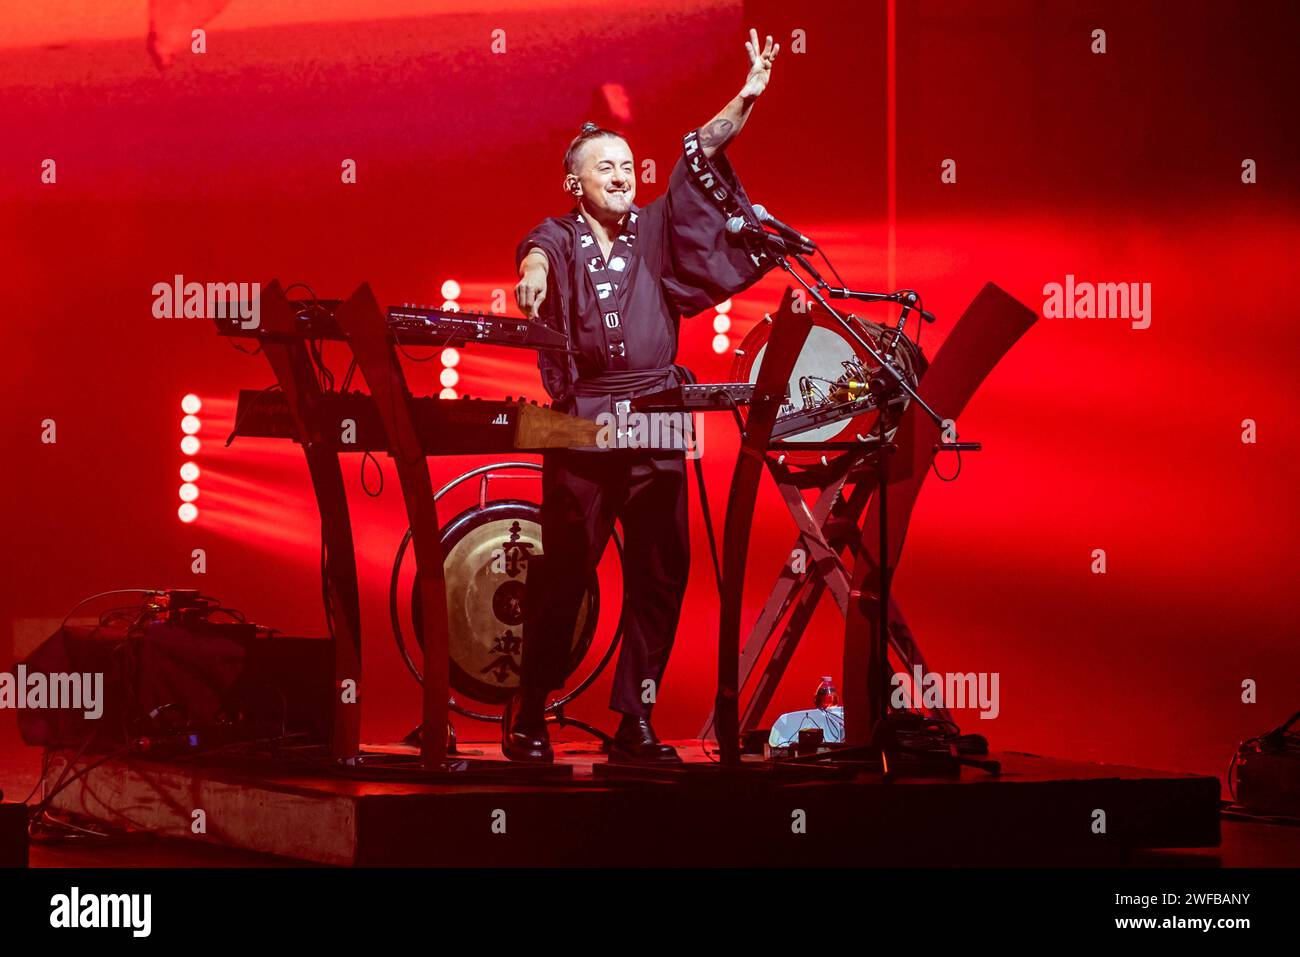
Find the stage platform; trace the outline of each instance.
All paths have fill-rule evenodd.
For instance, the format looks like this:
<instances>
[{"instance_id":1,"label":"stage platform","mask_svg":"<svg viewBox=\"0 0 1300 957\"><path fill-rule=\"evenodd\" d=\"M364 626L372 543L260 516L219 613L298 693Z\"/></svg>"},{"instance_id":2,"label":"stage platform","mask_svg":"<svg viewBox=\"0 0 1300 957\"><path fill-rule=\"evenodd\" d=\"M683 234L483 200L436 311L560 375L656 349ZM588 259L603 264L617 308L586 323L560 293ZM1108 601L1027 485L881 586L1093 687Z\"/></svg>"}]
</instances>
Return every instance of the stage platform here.
<instances>
[{"instance_id":1,"label":"stage platform","mask_svg":"<svg viewBox=\"0 0 1300 957\"><path fill-rule=\"evenodd\" d=\"M999 777L965 767L958 779L909 778L884 781L879 773L854 768L820 780L712 767L699 741L675 742L688 762L676 783L608 774L598 746L558 743L556 770L534 781L504 783L487 778L453 784L364 779L348 774L228 756L168 760L117 757L93 768L54 798L55 814L327 865L396 866L914 866L1123 864L1147 848L1211 848L1219 845L1219 782L1207 777L1069 761L1013 752L990 754L1003 765ZM47 783L54 784L73 753L59 752L48 762ZM466 758L501 758L497 748L475 744L461 749ZM373 750L397 755L409 750L390 746ZM97 760L83 757L77 770Z\"/></svg>"}]
</instances>

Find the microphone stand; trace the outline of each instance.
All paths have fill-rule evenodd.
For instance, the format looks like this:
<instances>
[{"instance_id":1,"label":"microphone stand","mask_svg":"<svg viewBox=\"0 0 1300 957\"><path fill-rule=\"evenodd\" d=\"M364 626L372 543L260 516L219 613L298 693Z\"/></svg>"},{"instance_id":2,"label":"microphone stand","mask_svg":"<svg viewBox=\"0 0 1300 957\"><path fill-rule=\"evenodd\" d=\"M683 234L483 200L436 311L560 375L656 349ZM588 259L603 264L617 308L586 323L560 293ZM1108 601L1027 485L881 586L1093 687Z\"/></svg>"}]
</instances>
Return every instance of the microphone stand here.
<instances>
[{"instance_id":1,"label":"microphone stand","mask_svg":"<svg viewBox=\"0 0 1300 957\"><path fill-rule=\"evenodd\" d=\"M891 722L888 703L891 671L888 659L890 591L893 571L890 567L887 498L890 457L897 448L886 439L885 418L889 408L888 401L897 389L905 393L941 431L948 420L939 415L920 395L888 357L877 351L847 318L834 309L820 291L824 289L837 298L851 298L869 302L895 302L904 305L899 327L900 336L909 310L917 297L911 290L898 293L879 293L831 288L802 254L793 251L787 243L767 243L764 253L790 274L886 373L873 388L880 416L880 443L876 451L877 501L879 515L878 596L878 619L869 677L868 700L874 722L870 745L848 747L809 757L813 760L830 757L837 759L858 755L879 758L886 781L903 772L900 762L891 762L891 756L919 759L922 772L959 773L961 765L974 766L997 775L1000 763L965 757L948 748L942 751L913 747L902 742L907 728ZM980 442L939 443L935 451L981 451ZM785 250L818 281L813 287L793 267L785 256ZM874 670L876 682L869 681Z\"/></svg>"},{"instance_id":2,"label":"microphone stand","mask_svg":"<svg viewBox=\"0 0 1300 957\"><path fill-rule=\"evenodd\" d=\"M918 298L913 290L903 290L892 293L887 293L860 291L841 287L832 287L826 284L814 268L800 254L794 257L818 279L818 288L823 288L833 298L853 299L866 302L893 302L901 304L905 312L915 307ZM926 322L935 322L934 315L922 309L917 311Z\"/></svg>"}]
</instances>

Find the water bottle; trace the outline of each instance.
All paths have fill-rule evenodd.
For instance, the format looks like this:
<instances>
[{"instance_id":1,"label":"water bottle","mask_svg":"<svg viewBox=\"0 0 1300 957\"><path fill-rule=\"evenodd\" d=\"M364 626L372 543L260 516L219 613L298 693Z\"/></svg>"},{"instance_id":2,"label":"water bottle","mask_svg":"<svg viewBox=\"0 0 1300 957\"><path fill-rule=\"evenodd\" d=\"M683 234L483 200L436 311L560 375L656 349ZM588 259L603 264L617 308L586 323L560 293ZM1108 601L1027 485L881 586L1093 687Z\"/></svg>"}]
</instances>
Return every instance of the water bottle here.
<instances>
[{"instance_id":1,"label":"water bottle","mask_svg":"<svg viewBox=\"0 0 1300 957\"><path fill-rule=\"evenodd\" d=\"M824 709L841 706L840 697L831 676L823 676L815 694L815 708Z\"/></svg>"}]
</instances>

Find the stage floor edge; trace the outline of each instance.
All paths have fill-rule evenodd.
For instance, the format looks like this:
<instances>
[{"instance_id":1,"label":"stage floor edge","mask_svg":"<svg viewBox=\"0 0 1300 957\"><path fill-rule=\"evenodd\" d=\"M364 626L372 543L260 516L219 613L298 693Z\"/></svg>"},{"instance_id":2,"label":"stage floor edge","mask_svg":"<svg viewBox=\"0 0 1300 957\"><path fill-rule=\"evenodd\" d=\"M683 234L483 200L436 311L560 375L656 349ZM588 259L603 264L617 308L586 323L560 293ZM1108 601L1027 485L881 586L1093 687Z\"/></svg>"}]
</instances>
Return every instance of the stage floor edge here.
<instances>
[{"instance_id":1,"label":"stage floor edge","mask_svg":"<svg viewBox=\"0 0 1300 957\"><path fill-rule=\"evenodd\" d=\"M573 776L524 784L370 781L328 772L296 770L249 759L195 757L181 761L118 757L92 769L55 796L51 809L58 815L327 865L394 866L984 866L1121 865L1136 851L1155 848L1205 848L1219 845L1219 783L1216 778L1058 759L1014 752L993 753L1004 769L997 778L967 767L958 779L910 778L884 782L878 774L862 773L850 780L782 781L767 775L714 774L702 765L678 783L604 778L591 769L605 759L595 746L557 744L557 761L573 764ZM691 765L709 762L699 741L674 742ZM74 752L52 753L45 780L53 785ZM465 755L500 759L495 747L474 744ZM87 755L74 771L98 760Z\"/></svg>"}]
</instances>

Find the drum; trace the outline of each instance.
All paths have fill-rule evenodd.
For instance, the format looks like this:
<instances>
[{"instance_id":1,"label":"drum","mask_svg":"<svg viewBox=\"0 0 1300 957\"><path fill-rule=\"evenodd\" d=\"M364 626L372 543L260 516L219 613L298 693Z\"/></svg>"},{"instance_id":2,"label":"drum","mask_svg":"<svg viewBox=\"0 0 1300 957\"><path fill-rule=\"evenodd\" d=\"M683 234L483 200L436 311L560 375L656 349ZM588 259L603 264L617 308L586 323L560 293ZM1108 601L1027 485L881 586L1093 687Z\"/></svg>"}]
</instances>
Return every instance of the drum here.
<instances>
[{"instance_id":1,"label":"drum","mask_svg":"<svg viewBox=\"0 0 1300 957\"><path fill-rule=\"evenodd\" d=\"M441 534L447 595L451 686L458 694L480 703L505 704L518 690L523 630L524 593L530 559L541 553L540 506L528 501L506 499L487 502L460 513L444 527ZM599 614L599 584L593 573L575 629L566 675L571 675L583 661L592 643ZM411 596L411 610L417 641L422 640L420 599L413 582Z\"/></svg>"},{"instance_id":2,"label":"drum","mask_svg":"<svg viewBox=\"0 0 1300 957\"><path fill-rule=\"evenodd\" d=\"M782 409L775 427L773 448L782 450L786 463L797 465L823 464L855 443L879 441L880 411L867 386L880 367L840 324L819 309L789 378L789 401ZM911 339L897 335L895 329L849 315L849 320L876 351L889 355L913 386L924 362ZM731 376L733 381L756 382L772 329L771 319L764 319L751 329L737 350ZM907 401L904 393L891 407L885 423L887 436L891 437Z\"/></svg>"}]
</instances>

